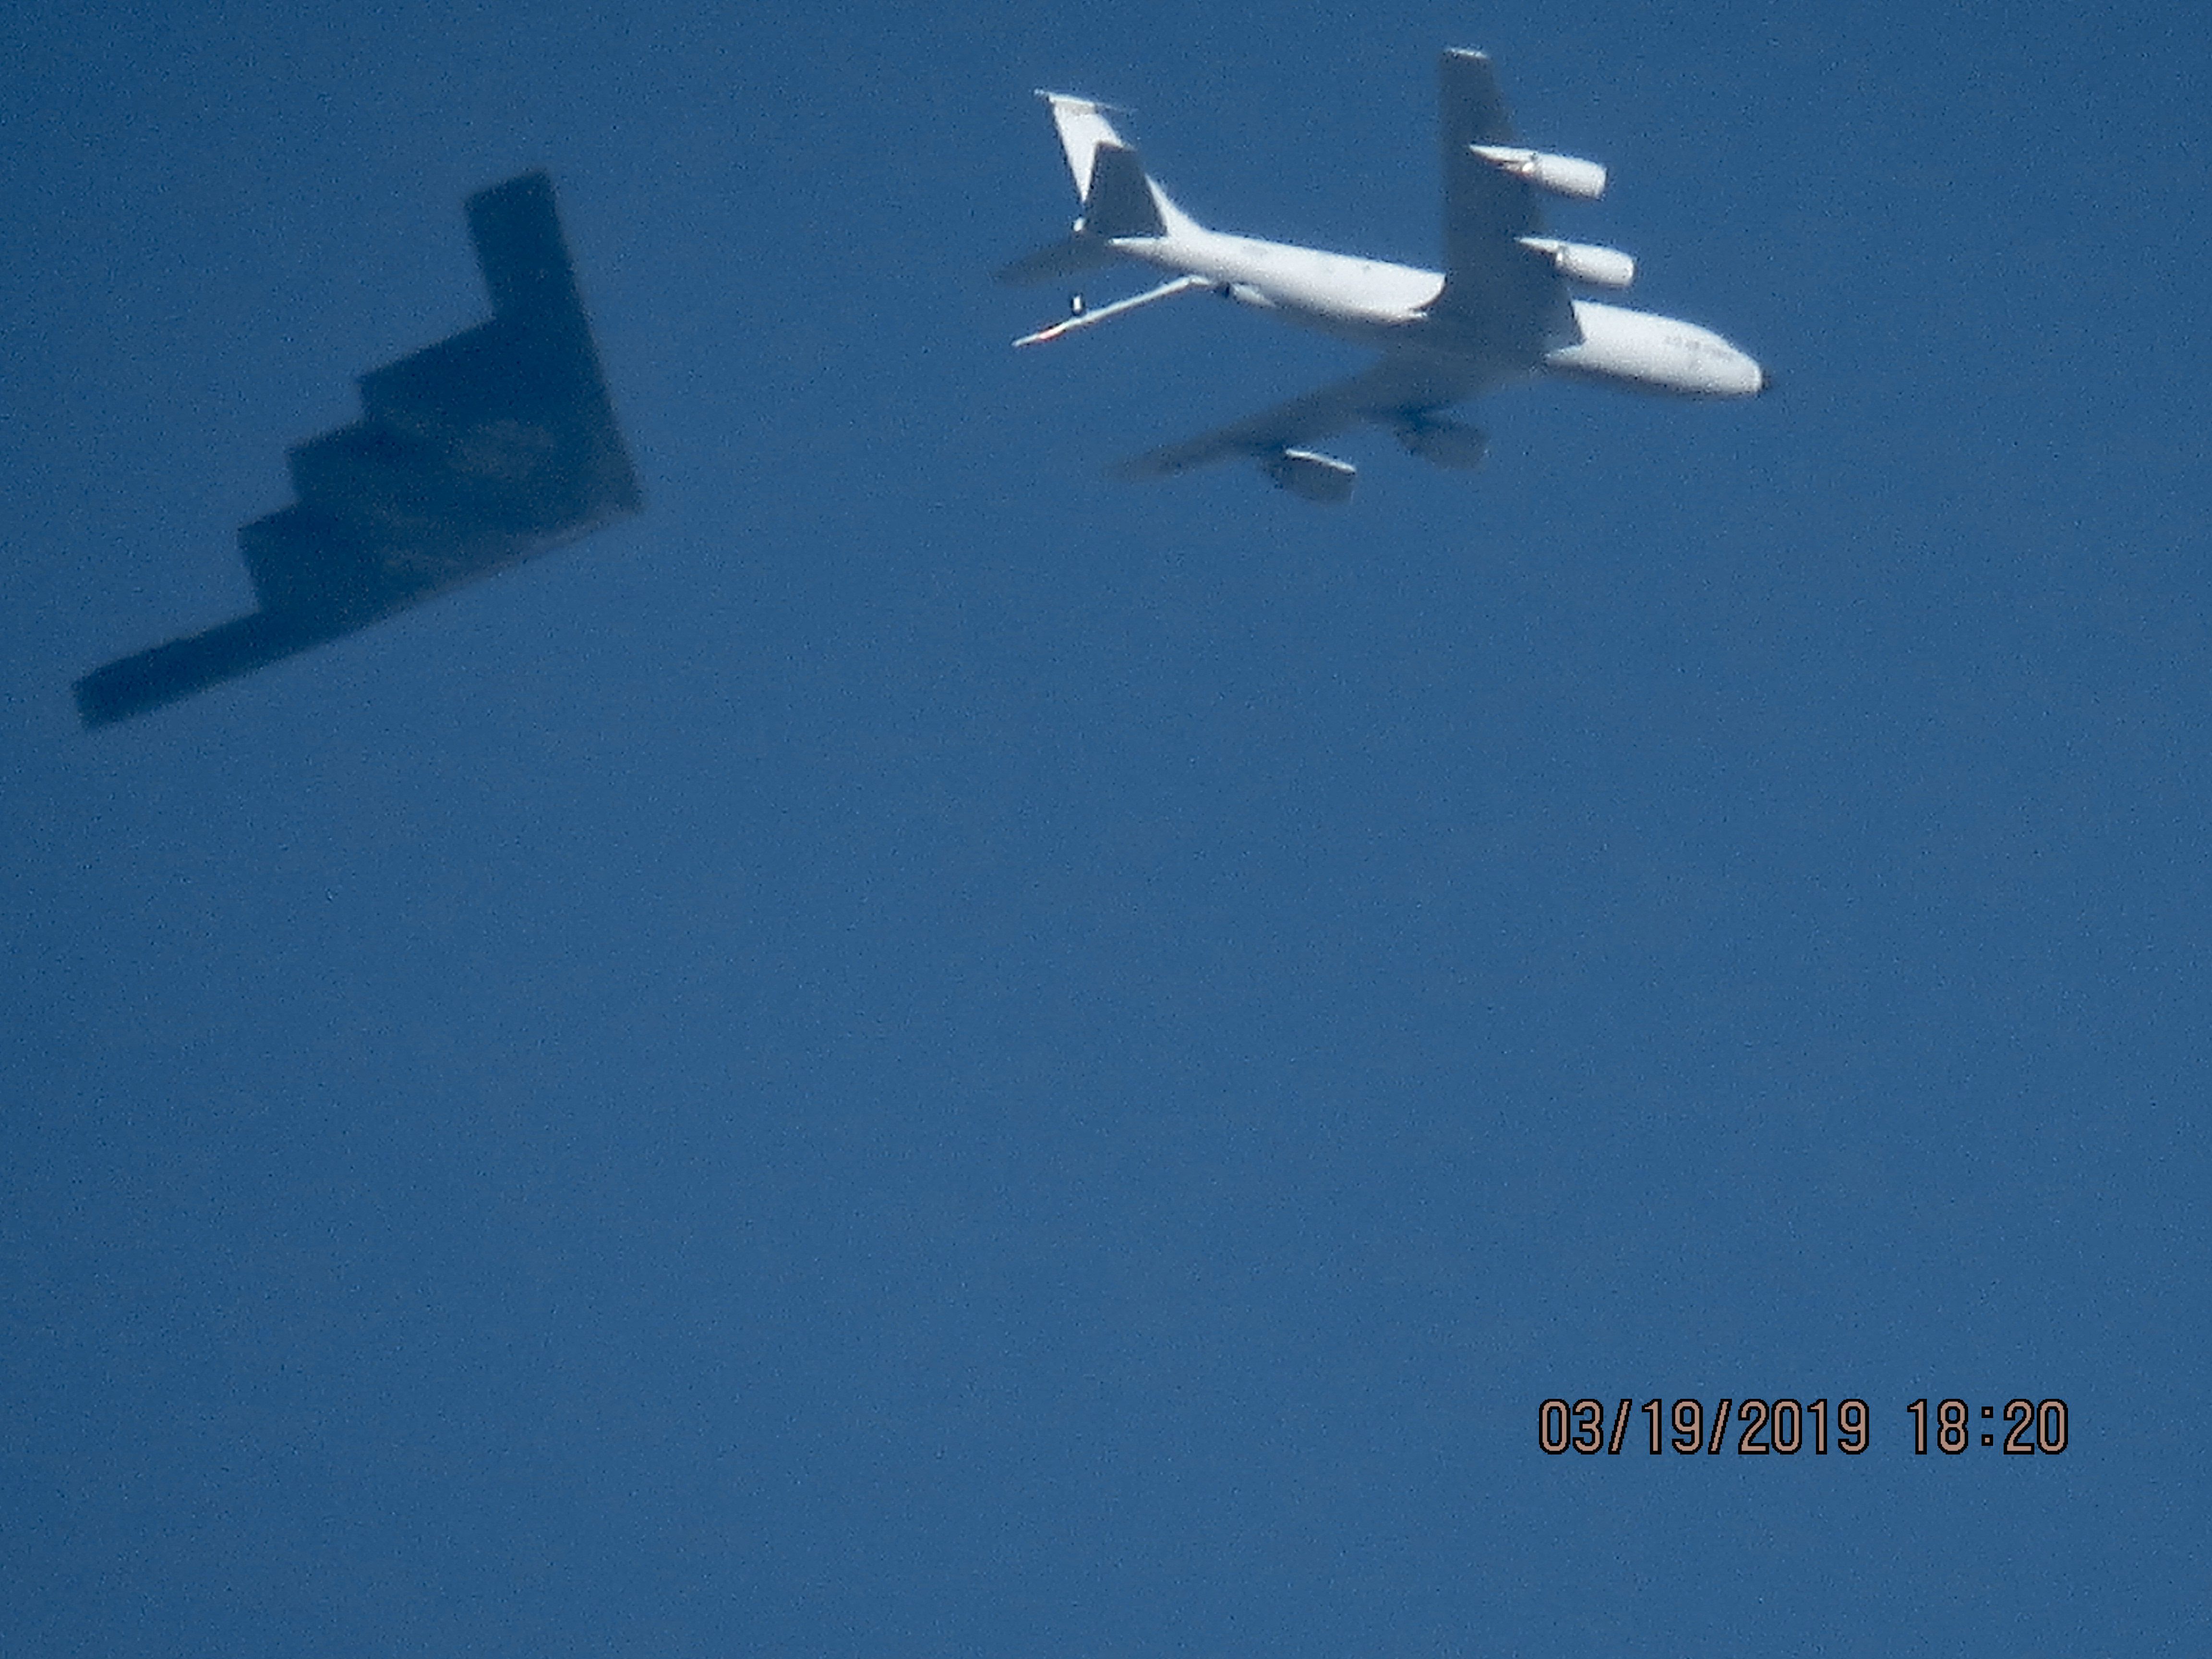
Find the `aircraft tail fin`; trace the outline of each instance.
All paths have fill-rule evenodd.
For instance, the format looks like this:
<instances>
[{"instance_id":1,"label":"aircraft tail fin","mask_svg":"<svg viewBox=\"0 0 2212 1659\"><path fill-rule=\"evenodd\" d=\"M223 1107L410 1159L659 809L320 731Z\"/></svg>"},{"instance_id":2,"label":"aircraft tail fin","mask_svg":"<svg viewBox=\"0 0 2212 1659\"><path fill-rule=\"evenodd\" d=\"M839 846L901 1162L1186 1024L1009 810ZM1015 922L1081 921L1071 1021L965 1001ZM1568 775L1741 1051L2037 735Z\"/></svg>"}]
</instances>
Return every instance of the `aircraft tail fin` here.
<instances>
[{"instance_id":1,"label":"aircraft tail fin","mask_svg":"<svg viewBox=\"0 0 2212 1659\"><path fill-rule=\"evenodd\" d=\"M1107 117L1109 106L1088 100L1042 91L1036 94L1049 106L1079 200L1087 200L1091 188L1095 153L1101 143L1125 149L1129 148Z\"/></svg>"},{"instance_id":2,"label":"aircraft tail fin","mask_svg":"<svg viewBox=\"0 0 2212 1659\"><path fill-rule=\"evenodd\" d=\"M1109 106L1092 100L1042 91L1038 95L1048 103L1077 193L1084 206L1081 232L1107 239L1161 236L1198 228L1145 173L1134 149L1126 143L1108 117Z\"/></svg>"},{"instance_id":3,"label":"aircraft tail fin","mask_svg":"<svg viewBox=\"0 0 2212 1659\"><path fill-rule=\"evenodd\" d=\"M1094 153L1089 191L1085 198L1083 226L1085 233L1103 239L1161 237L1169 233L1162 201L1133 150L1121 145L1100 143Z\"/></svg>"}]
</instances>

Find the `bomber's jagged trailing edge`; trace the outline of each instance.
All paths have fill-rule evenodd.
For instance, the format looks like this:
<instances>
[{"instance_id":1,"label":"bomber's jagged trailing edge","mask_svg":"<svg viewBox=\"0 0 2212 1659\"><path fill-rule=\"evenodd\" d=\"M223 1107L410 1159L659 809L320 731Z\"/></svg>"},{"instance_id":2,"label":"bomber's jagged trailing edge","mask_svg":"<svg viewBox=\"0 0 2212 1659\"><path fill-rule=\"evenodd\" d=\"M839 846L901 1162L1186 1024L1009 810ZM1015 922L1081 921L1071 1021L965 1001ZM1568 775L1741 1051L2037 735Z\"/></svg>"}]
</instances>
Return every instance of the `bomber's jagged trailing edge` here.
<instances>
[{"instance_id":1,"label":"bomber's jagged trailing edge","mask_svg":"<svg viewBox=\"0 0 2212 1659\"><path fill-rule=\"evenodd\" d=\"M1543 234L1538 191L1593 200L1603 192L1606 172L1599 164L1516 144L1490 59L1476 51L1443 52L1439 69L1445 270L1439 272L1213 231L1194 222L1152 179L1096 101L1040 92L1049 106L1083 210L1069 236L1003 270L1001 279L1021 283L1066 279L1127 259L1172 273L1170 280L1137 296L1085 312L1078 300L1069 319L1015 342L1037 345L1176 295L1205 289L1382 352L1382 361L1359 374L1210 434L1143 454L1118 469L1127 478L1154 478L1231 457L1251 458L1277 485L1313 501L1347 500L1356 471L1350 464L1300 447L1366 420L1390 428L1411 453L1445 467L1474 467L1486 451L1485 434L1439 414L1449 404L1540 371L1693 398L1748 398L1766 389L1767 376L1752 358L1711 331L1670 318L1571 296L1569 283L1618 290L1633 281L1634 260L1619 250L1560 240Z\"/></svg>"},{"instance_id":2,"label":"bomber's jagged trailing edge","mask_svg":"<svg viewBox=\"0 0 2212 1659\"><path fill-rule=\"evenodd\" d=\"M639 487L610 402L546 175L532 172L471 198L465 211L495 314L487 322L361 377L363 419L292 448L288 458L298 502L242 527L239 538L260 608L226 623L111 662L76 682L76 702L87 726L107 726L259 669L582 536L641 507Z\"/></svg>"}]
</instances>

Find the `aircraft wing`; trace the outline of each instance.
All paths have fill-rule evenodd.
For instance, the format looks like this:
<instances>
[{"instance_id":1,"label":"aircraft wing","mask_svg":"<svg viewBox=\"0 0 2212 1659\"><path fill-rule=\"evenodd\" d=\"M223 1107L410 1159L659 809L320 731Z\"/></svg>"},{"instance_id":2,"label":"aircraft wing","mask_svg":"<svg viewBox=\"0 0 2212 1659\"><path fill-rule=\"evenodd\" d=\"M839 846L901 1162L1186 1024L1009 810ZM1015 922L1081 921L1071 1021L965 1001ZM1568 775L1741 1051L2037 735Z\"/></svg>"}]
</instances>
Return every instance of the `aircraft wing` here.
<instances>
[{"instance_id":1,"label":"aircraft wing","mask_svg":"<svg viewBox=\"0 0 2212 1659\"><path fill-rule=\"evenodd\" d=\"M1361 373L1212 432L1133 458L1115 469L1115 476L1130 480L1158 478L1222 459L1267 457L1370 420L1395 425L1487 389L1500 375L1472 360L1407 355L1389 356Z\"/></svg>"},{"instance_id":2,"label":"aircraft wing","mask_svg":"<svg viewBox=\"0 0 2212 1659\"><path fill-rule=\"evenodd\" d=\"M1446 284L1430 312L1448 314L1484 355L1521 367L1533 366L1551 348L1576 343L1580 338L1565 282L1549 258L1516 240L1541 234L1543 225L1532 183L1470 152L1470 145L1510 145L1514 142L1511 125L1492 64L1484 53L1455 48L1443 52L1439 64L1439 134L1443 182Z\"/></svg>"},{"instance_id":3,"label":"aircraft wing","mask_svg":"<svg viewBox=\"0 0 2212 1659\"><path fill-rule=\"evenodd\" d=\"M611 405L546 176L531 173L470 198L467 216L495 312L491 320L360 378L363 419L293 447L288 458L297 503L242 527L239 540L261 608L232 622L111 663L79 680L76 696L86 726L105 726L362 628L392 612L576 538L640 508L640 489Z\"/></svg>"}]
</instances>

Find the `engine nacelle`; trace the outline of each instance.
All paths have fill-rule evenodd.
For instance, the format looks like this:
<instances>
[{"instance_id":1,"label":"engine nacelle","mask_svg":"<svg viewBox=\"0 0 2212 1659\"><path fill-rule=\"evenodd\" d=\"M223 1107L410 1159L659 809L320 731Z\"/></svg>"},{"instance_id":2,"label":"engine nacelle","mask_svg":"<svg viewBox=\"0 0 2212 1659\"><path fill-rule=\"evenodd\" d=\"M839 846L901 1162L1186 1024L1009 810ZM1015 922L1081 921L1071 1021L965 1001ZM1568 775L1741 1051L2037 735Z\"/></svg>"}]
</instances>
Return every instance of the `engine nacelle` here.
<instances>
[{"instance_id":1,"label":"engine nacelle","mask_svg":"<svg viewBox=\"0 0 2212 1659\"><path fill-rule=\"evenodd\" d=\"M1469 146L1471 154L1553 193L1584 200L1595 200L1604 193L1607 174L1602 165L1585 160L1514 147L1477 144Z\"/></svg>"},{"instance_id":2,"label":"engine nacelle","mask_svg":"<svg viewBox=\"0 0 2212 1659\"><path fill-rule=\"evenodd\" d=\"M1261 462L1263 472L1279 487L1312 502L1337 505L1350 500L1357 469L1350 464L1312 452L1297 449L1284 449Z\"/></svg>"},{"instance_id":3,"label":"engine nacelle","mask_svg":"<svg viewBox=\"0 0 2212 1659\"><path fill-rule=\"evenodd\" d=\"M1547 256L1564 277L1609 289L1624 289L1632 283L1635 273L1634 258L1621 251L1606 246L1569 242L1553 238L1531 236L1517 238L1522 245Z\"/></svg>"},{"instance_id":4,"label":"engine nacelle","mask_svg":"<svg viewBox=\"0 0 2212 1659\"><path fill-rule=\"evenodd\" d=\"M1481 465L1486 455L1488 439L1480 430L1442 417L1414 416L1396 424L1395 430L1400 441L1409 453L1433 465L1454 470L1471 470Z\"/></svg>"}]
</instances>

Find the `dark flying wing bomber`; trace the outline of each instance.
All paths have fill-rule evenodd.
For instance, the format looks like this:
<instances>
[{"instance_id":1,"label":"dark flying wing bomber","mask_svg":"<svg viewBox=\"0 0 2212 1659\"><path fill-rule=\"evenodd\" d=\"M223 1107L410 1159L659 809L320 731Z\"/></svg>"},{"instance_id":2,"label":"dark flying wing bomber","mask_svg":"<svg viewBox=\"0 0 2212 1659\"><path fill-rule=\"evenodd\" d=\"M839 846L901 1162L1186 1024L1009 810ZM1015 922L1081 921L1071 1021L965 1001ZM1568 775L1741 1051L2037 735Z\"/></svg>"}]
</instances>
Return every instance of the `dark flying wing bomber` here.
<instances>
[{"instance_id":1,"label":"dark flying wing bomber","mask_svg":"<svg viewBox=\"0 0 2212 1659\"><path fill-rule=\"evenodd\" d=\"M545 174L532 172L470 198L465 209L494 311L494 319L360 378L363 419L288 452L296 503L242 527L239 540L261 608L223 625L112 662L76 682L76 703L87 727L102 726L167 703L362 628L406 607L570 541L639 509L642 497L611 409Z\"/></svg>"}]
</instances>

